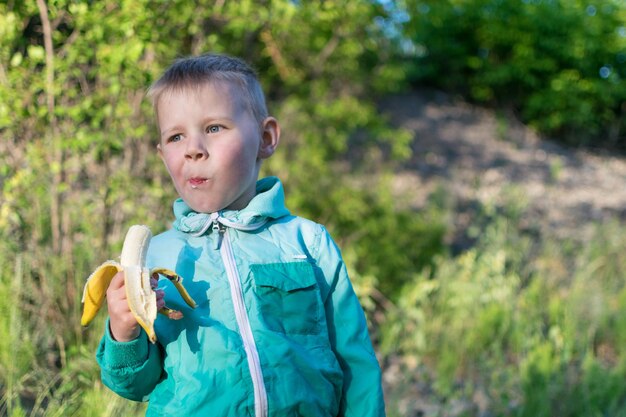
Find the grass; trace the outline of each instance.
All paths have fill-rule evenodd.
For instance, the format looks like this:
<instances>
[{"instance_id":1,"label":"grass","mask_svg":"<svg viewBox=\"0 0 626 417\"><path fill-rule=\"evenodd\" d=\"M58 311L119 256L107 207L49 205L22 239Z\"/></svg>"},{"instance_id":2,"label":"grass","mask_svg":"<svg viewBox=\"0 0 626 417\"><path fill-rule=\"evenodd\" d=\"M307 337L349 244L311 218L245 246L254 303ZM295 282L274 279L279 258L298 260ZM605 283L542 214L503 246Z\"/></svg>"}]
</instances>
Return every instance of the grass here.
<instances>
[{"instance_id":1,"label":"grass","mask_svg":"<svg viewBox=\"0 0 626 417\"><path fill-rule=\"evenodd\" d=\"M418 409L426 416L450 415L459 416L622 416L626 405L626 289L623 278L626 274L626 227L616 221L597 226L595 237L585 242L559 241L520 226L525 207L511 190L508 207L487 206L474 218L475 244L470 249L454 254L444 249L436 252L422 270L410 271L394 290L394 297L381 304L377 285L381 277L373 277L370 270L354 271L353 278L375 326L377 349L393 380L386 385L389 416L413 416ZM101 261L83 238L73 247L72 264L43 245L24 251L6 239L0 245L0 353L0 416L139 416L145 413L145 405L121 399L101 385L94 355L105 317L102 313L87 331L79 326L81 287L91 267ZM358 252L349 247L345 249L347 262L358 269ZM441 223L432 224L440 234ZM394 227L394 233L402 233L402 227ZM376 257L379 265L386 257Z\"/></svg>"},{"instance_id":2,"label":"grass","mask_svg":"<svg viewBox=\"0 0 626 417\"><path fill-rule=\"evenodd\" d=\"M416 273L414 282L405 286L399 299L397 310L389 312L381 346L384 355L409 365L401 383L387 387L390 415L408 415L420 411L426 416L446 415L551 416L618 416L626 414L626 318L626 286L623 278L626 272L626 228L616 221L598 224L594 238L585 242L567 242L526 236L516 223L516 217L497 214L486 223L475 247L455 257L440 258L432 277ZM405 390L411 382L429 395L409 413L396 392ZM456 408L459 414L449 411L452 403L466 405Z\"/></svg>"}]
</instances>

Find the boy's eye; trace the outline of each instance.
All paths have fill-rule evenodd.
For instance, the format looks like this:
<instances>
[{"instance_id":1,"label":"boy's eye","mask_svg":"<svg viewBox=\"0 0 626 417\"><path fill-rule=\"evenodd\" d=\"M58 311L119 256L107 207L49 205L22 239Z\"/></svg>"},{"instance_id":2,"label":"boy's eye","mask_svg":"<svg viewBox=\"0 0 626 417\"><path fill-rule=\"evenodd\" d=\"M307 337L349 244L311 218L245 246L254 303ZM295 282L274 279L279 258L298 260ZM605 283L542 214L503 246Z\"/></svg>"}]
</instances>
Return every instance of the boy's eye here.
<instances>
[{"instance_id":1,"label":"boy's eye","mask_svg":"<svg viewBox=\"0 0 626 417\"><path fill-rule=\"evenodd\" d=\"M183 135L177 134L172 136L168 139L168 142L177 142L181 140Z\"/></svg>"},{"instance_id":2,"label":"boy's eye","mask_svg":"<svg viewBox=\"0 0 626 417\"><path fill-rule=\"evenodd\" d=\"M207 129L207 133L218 133L223 128L219 125L209 125Z\"/></svg>"}]
</instances>

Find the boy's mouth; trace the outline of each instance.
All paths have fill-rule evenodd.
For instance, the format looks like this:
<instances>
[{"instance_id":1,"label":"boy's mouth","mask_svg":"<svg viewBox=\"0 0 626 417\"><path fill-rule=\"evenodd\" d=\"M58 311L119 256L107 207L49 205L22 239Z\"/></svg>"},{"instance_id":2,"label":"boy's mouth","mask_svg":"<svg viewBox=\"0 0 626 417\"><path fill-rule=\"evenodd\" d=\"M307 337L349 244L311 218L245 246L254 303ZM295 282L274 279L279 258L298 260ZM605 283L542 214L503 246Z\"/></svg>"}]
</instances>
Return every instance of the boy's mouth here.
<instances>
[{"instance_id":1,"label":"boy's mouth","mask_svg":"<svg viewBox=\"0 0 626 417\"><path fill-rule=\"evenodd\" d=\"M195 188L207 182L207 180L206 178L196 177L192 177L194 178L190 178L188 181L192 188Z\"/></svg>"}]
</instances>

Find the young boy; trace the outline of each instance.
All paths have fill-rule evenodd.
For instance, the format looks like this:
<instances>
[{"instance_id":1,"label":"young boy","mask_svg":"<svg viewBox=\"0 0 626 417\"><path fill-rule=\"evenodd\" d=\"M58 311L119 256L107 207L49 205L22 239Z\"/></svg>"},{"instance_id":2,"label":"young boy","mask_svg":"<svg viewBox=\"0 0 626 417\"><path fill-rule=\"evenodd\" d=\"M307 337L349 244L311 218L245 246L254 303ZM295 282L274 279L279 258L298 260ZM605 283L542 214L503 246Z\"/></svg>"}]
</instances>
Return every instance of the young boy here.
<instances>
[{"instance_id":1,"label":"young boy","mask_svg":"<svg viewBox=\"0 0 626 417\"><path fill-rule=\"evenodd\" d=\"M384 416L380 371L367 331L364 315L352 288L338 248L322 225L291 215L284 204L283 188L277 177L257 180L262 160L272 156L279 142L280 130L277 120L267 114L264 96L254 72L243 62L229 56L207 55L177 60L148 91L156 113L160 137L157 149L180 197L174 202L174 228L153 238L148 251L148 268L157 265L172 269L185 278L185 287L199 306L189 309L168 281L158 292L159 303L184 312L180 321L159 317L155 325L158 342L152 345L128 309L121 272L115 277L106 295L110 319L97 353L103 382L120 396L137 401L149 401L147 416L295 416L312 417L335 416Z\"/></svg>"}]
</instances>

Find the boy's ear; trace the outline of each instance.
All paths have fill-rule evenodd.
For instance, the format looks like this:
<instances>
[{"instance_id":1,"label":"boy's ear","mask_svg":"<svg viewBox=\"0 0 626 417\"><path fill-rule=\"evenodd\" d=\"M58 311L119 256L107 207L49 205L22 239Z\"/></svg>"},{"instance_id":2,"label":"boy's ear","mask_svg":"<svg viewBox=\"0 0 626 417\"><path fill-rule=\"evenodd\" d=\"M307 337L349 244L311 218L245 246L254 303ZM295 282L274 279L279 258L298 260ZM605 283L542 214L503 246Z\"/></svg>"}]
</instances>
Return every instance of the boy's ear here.
<instances>
[{"instance_id":1,"label":"boy's ear","mask_svg":"<svg viewBox=\"0 0 626 417\"><path fill-rule=\"evenodd\" d=\"M269 116L262 122L261 131L261 140L259 148L258 157L260 159L265 159L270 157L275 152L280 140L280 127L277 120L273 117Z\"/></svg>"},{"instance_id":2,"label":"boy's ear","mask_svg":"<svg viewBox=\"0 0 626 417\"><path fill-rule=\"evenodd\" d=\"M163 152L160 144L159 142L156 146L157 150L157 152L160 158L163 159Z\"/></svg>"}]
</instances>

